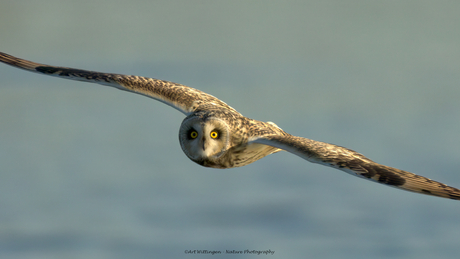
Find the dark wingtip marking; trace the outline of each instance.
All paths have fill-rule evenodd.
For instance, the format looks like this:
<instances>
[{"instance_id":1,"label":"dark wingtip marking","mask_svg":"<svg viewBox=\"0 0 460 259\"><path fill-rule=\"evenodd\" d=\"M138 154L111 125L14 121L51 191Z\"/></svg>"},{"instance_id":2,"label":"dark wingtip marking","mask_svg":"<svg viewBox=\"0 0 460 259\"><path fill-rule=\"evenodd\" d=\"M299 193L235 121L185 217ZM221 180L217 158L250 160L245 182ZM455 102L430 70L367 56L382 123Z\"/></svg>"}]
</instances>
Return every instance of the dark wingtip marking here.
<instances>
[{"instance_id":1,"label":"dark wingtip marking","mask_svg":"<svg viewBox=\"0 0 460 259\"><path fill-rule=\"evenodd\" d=\"M53 74L59 71L60 71L60 70L54 67L42 66L38 66L40 67L35 67L36 71L47 74Z\"/></svg>"},{"instance_id":2,"label":"dark wingtip marking","mask_svg":"<svg viewBox=\"0 0 460 259\"><path fill-rule=\"evenodd\" d=\"M378 182L383 183L390 185L397 186L401 186L405 184L406 180L398 175L387 171L388 172L384 172L380 171L378 172L379 176Z\"/></svg>"},{"instance_id":3,"label":"dark wingtip marking","mask_svg":"<svg viewBox=\"0 0 460 259\"><path fill-rule=\"evenodd\" d=\"M377 176L379 178L375 179L380 183L396 186L401 186L405 184L406 180L398 174L391 171L384 166L375 163L371 163L365 164L362 163L361 166L362 168L366 169L367 173L362 173L361 175L368 178L373 178L374 180Z\"/></svg>"},{"instance_id":4,"label":"dark wingtip marking","mask_svg":"<svg viewBox=\"0 0 460 259\"><path fill-rule=\"evenodd\" d=\"M57 75L67 77L75 77L84 78L88 80L99 81L111 82L111 74L107 74L93 71L89 71L85 70L69 68L60 67L44 66L39 66L35 68L36 71L42 73L49 75Z\"/></svg>"},{"instance_id":5,"label":"dark wingtip marking","mask_svg":"<svg viewBox=\"0 0 460 259\"><path fill-rule=\"evenodd\" d=\"M78 69L68 68L59 67L45 66L37 66L39 67L35 67L36 71L47 74L54 74L58 73L62 76L79 75L83 76L89 79L91 79L91 77L95 77L102 73Z\"/></svg>"}]
</instances>

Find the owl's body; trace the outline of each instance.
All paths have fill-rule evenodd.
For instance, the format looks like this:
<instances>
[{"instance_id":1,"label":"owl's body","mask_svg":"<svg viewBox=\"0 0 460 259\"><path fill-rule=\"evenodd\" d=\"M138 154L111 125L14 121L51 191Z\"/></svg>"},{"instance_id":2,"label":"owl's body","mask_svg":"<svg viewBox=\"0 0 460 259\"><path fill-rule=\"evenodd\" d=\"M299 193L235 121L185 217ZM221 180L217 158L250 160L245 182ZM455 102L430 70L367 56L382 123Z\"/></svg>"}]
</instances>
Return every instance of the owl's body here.
<instances>
[{"instance_id":1,"label":"owl's body","mask_svg":"<svg viewBox=\"0 0 460 259\"><path fill-rule=\"evenodd\" d=\"M17 58L0 52L0 62L33 72L75 80L96 83L143 95L158 100L175 108L186 115L179 130L179 139L182 150L193 161L203 166L215 168L228 168L244 166L273 153L284 150L296 155L308 161L332 167L362 178L409 191L452 199L460 200L460 190L412 173L379 164L352 150L338 146L305 138L290 135L273 123L254 120L243 116L227 104L215 97L193 88L171 82L150 78L98 72L69 68L45 65Z\"/></svg>"},{"instance_id":2,"label":"owl's body","mask_svg":"<svg viewBox=\"0 0 460 259\"><path fill-rule=\"evenodd\" d=\"M215 168L230 168L243 166L251 163L280 150L274 147L256 143L251 143L250 139L265 135L288 135L273 123L267 123L250 119L236 112L213 105L212 106L204 105L185 118L181 126L179 137L181 146L185 154L193 161L203 166ZM189 136L190 129L194 129L198 132L203 132L195 140L197 144L193 143ZM218 138L214 139L209 135L213 131L218 132ZM215 151L212 147L216 147Z\"/></svg>"}]
</instances>

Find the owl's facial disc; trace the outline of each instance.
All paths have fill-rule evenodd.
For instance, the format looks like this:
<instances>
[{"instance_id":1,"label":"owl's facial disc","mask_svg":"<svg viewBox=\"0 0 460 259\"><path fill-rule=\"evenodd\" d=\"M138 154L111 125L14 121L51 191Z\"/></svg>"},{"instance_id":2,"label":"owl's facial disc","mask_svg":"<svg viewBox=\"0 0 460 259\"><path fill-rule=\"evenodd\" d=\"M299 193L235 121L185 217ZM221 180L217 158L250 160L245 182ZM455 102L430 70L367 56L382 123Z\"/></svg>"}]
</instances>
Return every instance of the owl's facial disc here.
<instances>
[{"instance_id":1,"label":"owl's facial disc","mask_svg":"<svg viewBox=\"0 0 460 259\"><path fill-rule=\"evenodd\" d=\"M228 131L226 123L220 119L210 118L203 119L198 117L191 117L185 119L182 124L179 135L181 147L186 155L192 160L200 164L205 165L207 161L214 161L224 154L228 149Z\"/></svg>"}]
</instances>

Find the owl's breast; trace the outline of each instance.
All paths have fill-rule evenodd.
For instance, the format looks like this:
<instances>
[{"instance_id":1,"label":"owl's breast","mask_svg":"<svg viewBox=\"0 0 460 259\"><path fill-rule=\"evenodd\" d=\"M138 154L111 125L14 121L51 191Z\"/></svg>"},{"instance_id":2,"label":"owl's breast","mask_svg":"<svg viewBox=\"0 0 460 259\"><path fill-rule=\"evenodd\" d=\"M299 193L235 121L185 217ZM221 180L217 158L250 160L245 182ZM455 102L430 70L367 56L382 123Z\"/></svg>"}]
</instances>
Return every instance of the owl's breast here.
<instances>
[{"instance_id":1,"label":"owl's breast","mask_svg":"<svg viewBox=\"0 0 460 259\"><path fill-rule=\"evenodd\" d=\"M212 159L206 158L202 160L196 162L201 165L207 167L223 169L244 166L254 162L268 155L282 150L274 147L261 144L245 144L230 148L226 153L217 159Z\"/></svg>"}]
</instances>

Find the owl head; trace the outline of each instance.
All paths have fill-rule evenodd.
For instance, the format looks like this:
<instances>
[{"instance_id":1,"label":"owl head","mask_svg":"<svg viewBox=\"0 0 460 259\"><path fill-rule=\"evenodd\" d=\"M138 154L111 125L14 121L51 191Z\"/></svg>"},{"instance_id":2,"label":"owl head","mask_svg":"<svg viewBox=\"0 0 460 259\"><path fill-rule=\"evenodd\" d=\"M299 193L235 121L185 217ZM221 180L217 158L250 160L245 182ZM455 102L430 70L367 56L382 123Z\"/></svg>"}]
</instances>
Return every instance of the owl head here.
<instances>
[{"instance_id":1,"label":"owl head","mask_svg":"<svg viewBox=\"0 0 460 259\"><path fill-rule=\"evenodd\" d=\"M213 117L191 115L191 116L185 118L181 125L179 133L179 137L181 148L188 158L197 163L204 166L213 167L218 164L218 160L224 155L229 148L229 128L227 122L219 118Z\"/></svg>"}]
</instances>

